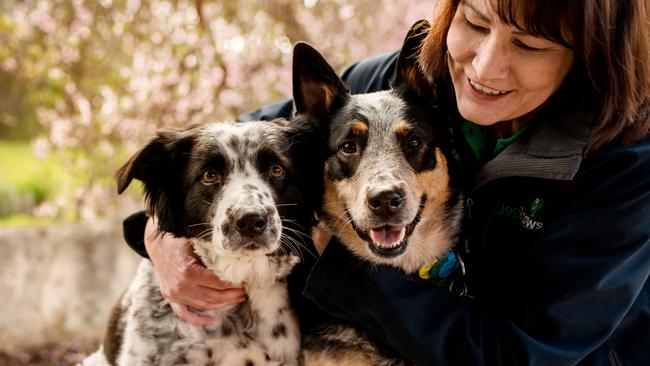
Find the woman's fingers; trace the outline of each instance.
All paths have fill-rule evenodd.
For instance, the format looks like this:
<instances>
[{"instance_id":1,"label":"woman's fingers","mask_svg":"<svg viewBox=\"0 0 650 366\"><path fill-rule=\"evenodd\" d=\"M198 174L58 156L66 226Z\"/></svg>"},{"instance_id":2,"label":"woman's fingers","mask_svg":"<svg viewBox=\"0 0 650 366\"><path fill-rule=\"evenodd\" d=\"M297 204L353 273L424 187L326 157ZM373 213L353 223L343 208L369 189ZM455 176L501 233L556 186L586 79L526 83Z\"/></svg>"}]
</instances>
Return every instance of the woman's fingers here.
<instances>
[{"instance_id":1,"label":"woman's fingers","mask_svg":"<svg viewBox=\"0 0 650 366\"><path fill-rule=\"evenodd\" d=\"M214 318L197 314L189 310L187 306L182 304L174 303L170 303L172 309L177 316L181 319L192 324L199 326L212 324L214 322Z\"/></svg>"},{"instance_id":2,"label":"woman's fingers","mask_svg":"<svg viewBox=\"0 0 650 366\"><path fill-rule=\"evenodd\" d=\"M205 300L209 304L217 308L224 305L229 305L238 303L242 302L246 300L246 292L242 289L238 289L216 290L209 288L203 288L199 289L201 290L200 298Z\"/></svg>"},{"instance_id":3,"label":"woman's fingers","mask_svg":"<svg viewBox=\"0 0 650 366\"><path fill-rule=\"evenodd\" d=\"M245 291L221 280L212 272L203 266L200 260L196 257L190 240L183 238L178 238L168 234L159 235L155 230L154 219L150 219L145 230L145 245L159 278L161 293L170 303L175 304L172 308L176 314L182 313L187 318L197 321L206 321L202 319L187 314L187 306L201 311L212 310L244 301L246 297Z\"/></svg>"},{"instance_id":4,"label":"woman's fingers","mask_svg":"<svg viewBox=\"0 0 650 366\"><path fill-rule=\"evenodd\" d=\"M231 284L220 280L214 273L203 266L197 258L195 258L191 268L188 268L185 274L189 280L191 278L191 282L204 287L211 288L216 290L239 289Z\"/></svg>"}]
</instances>

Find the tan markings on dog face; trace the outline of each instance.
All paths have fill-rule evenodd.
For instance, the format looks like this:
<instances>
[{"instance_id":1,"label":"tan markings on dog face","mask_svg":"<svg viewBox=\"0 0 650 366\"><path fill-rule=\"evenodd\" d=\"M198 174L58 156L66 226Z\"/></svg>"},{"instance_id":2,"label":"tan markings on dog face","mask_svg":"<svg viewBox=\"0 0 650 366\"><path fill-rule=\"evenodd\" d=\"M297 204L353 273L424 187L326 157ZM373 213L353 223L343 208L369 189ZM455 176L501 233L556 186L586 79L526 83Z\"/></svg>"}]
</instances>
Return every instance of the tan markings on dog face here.
<instances>
[{"instance_id":1,"label":"tan markings on dog face","mask_svg":"<svg viewBox=\"0 0 650 366\"><path fill-rule=\"evenodd\" d=\"M447 160L440 149L436 147L436 155L437 163L435 169L417 174L415 185L419 196L426 194L427 198L422 214L420 222L411 236L407 250L399 259L397 265L408 273L414 272L424 265L432 263L446 253L453 244L451 233L455 232L455 227L448 227L445 218L448 212L447 203L453 193L450 188Z\"/></svg>"},{"instance_id":2,"label":"tan markings on dog face","mask_svg":"<svg viewBox=\"0 0 650 366\"><path fill-rule=\"evenodd\" d=\"M398 122L394 129L395 134L399 136L406 136L411 129L410 126L407 122L403 121L399 121L401 122Z\"/></svg>"},{"instance_id":3,"label":"tan markings on dog face","mask_svg":"<svg viewBox=\"0 0 650 366\"><path fill-rule=\"evenodd\" d=\"M358 182L355 178L338 181L334 181L330 179L328 173L329 165L326 161L324 169L324 194L322 210L325 213L327 224L347 246L353 253L363 258L368 258L367 248L367 243L361 239L353 228L346 210L346 206L352 204L354 198L359 191L358 186Z\"/></svg>"},{"instance_id":4,"label":"tan markings on dog face","mask_svg":"<svg viewBox=\"0 0 650 366\"><path fill-rule=\"evenodd\" d=\"M447 227L448 223L446 217L448 210L446 206L448 201L453 193L449 185L449 177L447 161L440 149L436 147L436 155L437 163L435 169L415 174L410 178L408 183L414 191L414 196L418 199L424 195L428 196L420 220L409 240L408 246L404 254L396 258L381 258L373 254L368 247L368 243L361 239L349 221L349 217L345 210L350 208L360 191L359 183L353 179L338 181L333 181L327 178L328 165L325 163L325 191L323 203L323 211L327 216L329 226L336 234L351 252L360 257L375 263L389 264L410 273L416 272L422 266L432 263L448 251L453 244L452 233L456 232L456 221L451 227Z\"/></svg>"},{"instance_id":5,"label":"tan markings on dog face","mask_svg":"<svg viewBox=\"0 0 650 366\"><path fill-rule=\"evenodd\" d=\"M345 215L345 201L341 196L341 192L342 185L347 184L345 181L333 181L328 173L329 169L329 165L326 161L324 169L324 194L322 207L322 211L328 215L328 221L333 221L329 224L335 224L335 222L341 220L344 222L348 221ZM335 225L331 228L337 228L337 226Z\"/></svg>"},{"instance_id":6,"label":"tan markings on dog face","mask_svg":"<svg viewBox=\"0 0 650 366\"><path fill-rule=\"evenodd\" d=\"M345 207L343 203L339 202L337 186L335 182L330 179L329 174L329 163L326 162L324 165L324 194L322 206L322 211L328 216L328 220L335 219L343 213L344 214Z\"/></svg>"},{"instance_id":7,"label":"tan markings on dog face","mask_svg":"<svg viewBox=\"0 0 650 366\"><path fill-rule=\"evenodd\" d=\"M447 227L448 223L446 219L448 212L447 203L453 193L449 186L449 178L447 162L441 150L437 148L436 153L437 163L435 169L416 174L410 183L417 197L428 196L421 214L421 219L410 238L407 249L401 256L388 260L374 256L366 252L365 258L373 262L384 263L397 267L408 273L414 273L422 266L433 263L448 251L451 247L453 238L451 233L456 232L456 223L451 227Z\"/></svg>"},{"instance_id":8,"label":"tan markings on dog face","mask_svg":"<svg viewBox=\"0 0 650 366\"><path fill-rule=\"evenodd\" d=\"M356 136L363 136L367 134L368 132L368 127L366 123L357 120L352 122L351 127L351 132Z\"/></svg>"}]
</instances>

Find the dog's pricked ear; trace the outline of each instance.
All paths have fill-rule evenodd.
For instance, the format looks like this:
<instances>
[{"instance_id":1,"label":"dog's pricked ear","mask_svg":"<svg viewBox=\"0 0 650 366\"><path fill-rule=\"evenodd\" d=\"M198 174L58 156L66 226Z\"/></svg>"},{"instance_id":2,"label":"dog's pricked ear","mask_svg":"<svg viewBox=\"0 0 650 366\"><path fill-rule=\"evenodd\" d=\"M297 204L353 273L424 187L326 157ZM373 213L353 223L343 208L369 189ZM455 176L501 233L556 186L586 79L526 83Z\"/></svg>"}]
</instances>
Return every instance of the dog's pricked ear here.
<instances>
[{"instance_id":1,"label":"dog's pricked ear","mask_svg":"<svg viewBox=\"0 0 650 366\"><path fill-rule=\"evenodd\" d=\"M330 111L332 104L337 96L349 93L349 90L332 67L318 51L308 44L303 42L299 42L294 46L293 55L293 96L296 109L296 114L308 114L319 117L326 116Z\"/></svg>"},{"instance_id":2,"label":"dog's pricked ear","mask_svg":"<svg viewBox=\"0 0 650 366\"><path fill-rule=\"evenodd\" d=\"M426 37L431 27L428 21L424 20L419 20L411 27L405 39L401 50L400 51L394 76L391 84L393 88L398 88L402 85L406 85L416 92L418 95L425 96L431 92L431 84L423 73L418 64L418 57L423 41Z\"/></svg>"}]
</instances>

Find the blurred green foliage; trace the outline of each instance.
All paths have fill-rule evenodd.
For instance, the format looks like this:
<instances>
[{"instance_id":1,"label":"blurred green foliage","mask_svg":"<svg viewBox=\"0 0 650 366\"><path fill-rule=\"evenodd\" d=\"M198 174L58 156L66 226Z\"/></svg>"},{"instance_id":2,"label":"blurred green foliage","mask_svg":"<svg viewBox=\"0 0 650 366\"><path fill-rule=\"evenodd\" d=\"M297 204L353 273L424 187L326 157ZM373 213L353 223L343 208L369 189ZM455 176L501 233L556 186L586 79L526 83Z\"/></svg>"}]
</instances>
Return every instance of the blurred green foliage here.
<instances>
[{"instance_id":1,"label":"blurred green foliage","mask_svg":"<svg viewBox=\"0 0 650 366\"><path fill-rule=\"evenodd\" d=\"M53 155L40 159L33 155L32 150L28 142L20 141L0 141L0 217L5 217L13 215L30 215L33 208L48 199L52 198L65 179L61 165Z\"/></svg>"},{"instance_id":2,"label":"blurred green foliage","mask_svg":"<svg viewBox=\"0 0 650 366\"><path fill-rule=\"evenodd\" d=\"M435 3L428 0L316 0L212 1L190 0L0 0L0 141L6 149L0 153L0 216L2 210L39 216L91 220L110 213L117 205L112 173L160 128L184 126L190 123L233 119L240 114L291 95L291 50L296 41L308 41L319 49L337 69L368 56L398 49L409 27L415 20L430 17ZM5 145L6 140L30 140L29 144ZM49 159L36 160L30 150ZM141 195L131 193L141 203Z\"/></svg>"}]
</instances>

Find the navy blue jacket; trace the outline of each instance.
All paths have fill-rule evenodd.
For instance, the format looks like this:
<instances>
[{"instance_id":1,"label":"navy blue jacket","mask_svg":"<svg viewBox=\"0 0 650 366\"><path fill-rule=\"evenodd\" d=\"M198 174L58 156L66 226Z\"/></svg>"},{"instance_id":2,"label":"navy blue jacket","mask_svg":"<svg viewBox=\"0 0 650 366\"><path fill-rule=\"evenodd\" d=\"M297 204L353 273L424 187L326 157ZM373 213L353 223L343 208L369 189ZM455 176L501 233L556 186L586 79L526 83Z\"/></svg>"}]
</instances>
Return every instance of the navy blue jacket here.
<instances>
[{"instance_id":1,"label":"navy blue jacket","mask_svg":"<svg viewBox=\"0 0 650 366\"><path fill-rule=\"evenodd\" d=\"M463 164L473 178L466 183L467 199L465 240L458 245L465 263L470 296L458 296L444 288L384 266L374 266L357 259L333 240L311 269L304 292L305 296L329 313L360 324L373 336L418 365L650 365L650 140L650 135L630 147L614 141L583 158L583 150L594 120L593 106L577 99L573 107L547 111L529 134L513 143L486 164L479 164L461 140L459 149ZM394 52L365 60L348 68L342 75L355 94L386 89L396 60ZM243 116L241 120L291 117L291 102L285 101ZM130 240L132 244L142 240L141 229L130 229L140 233Z\"/></svg>"}]
</instances>

